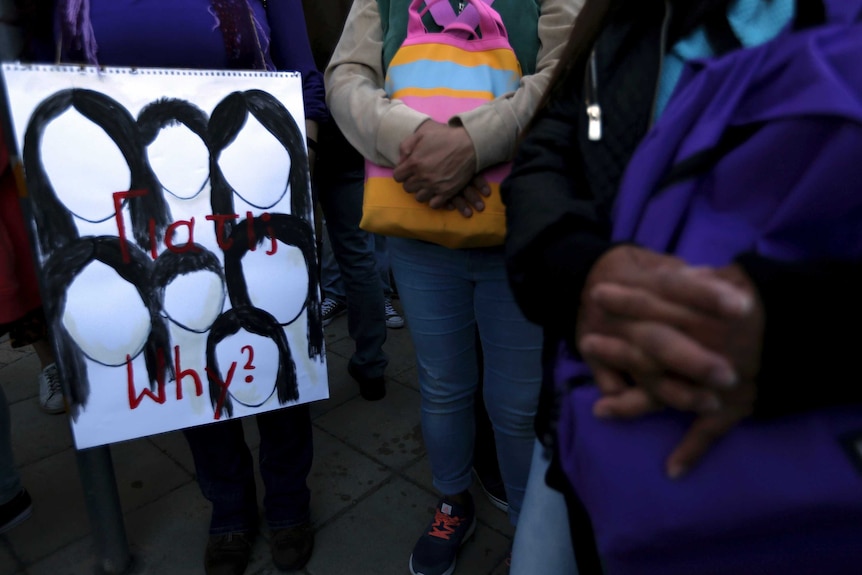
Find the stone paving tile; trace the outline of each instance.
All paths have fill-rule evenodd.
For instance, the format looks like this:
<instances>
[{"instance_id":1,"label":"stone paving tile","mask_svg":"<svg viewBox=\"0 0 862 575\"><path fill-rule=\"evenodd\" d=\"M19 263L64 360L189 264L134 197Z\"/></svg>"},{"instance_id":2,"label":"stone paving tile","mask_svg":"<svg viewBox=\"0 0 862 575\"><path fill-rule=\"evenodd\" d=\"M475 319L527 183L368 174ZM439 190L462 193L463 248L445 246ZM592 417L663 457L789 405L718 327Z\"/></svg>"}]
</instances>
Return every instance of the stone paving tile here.
<instances>
[{"instance_id":1,"label":"stone paving tile","mask_svg":"<svg viewBox=\"0 0 862 575\"><path fill-rule=\"evenodd\" d=\"M36 401L24 400L14 404L10 405L10 412L12 431L12 444L17 466L25 466L69 449L73 446L72 434L68 418L64 415L50 415L42 412Z\"/></svg>"},{"instance_id":2,"label":"stone paving tile","mask_svg":"<svg viewBox=\"0 0 862 575\"><path fill-rule=\"evenodd\" d=\"M29 566L26 571L27 575L94 575L95 557L92 539L87 537L58 550L46 558Z\"/></svg>"},{"instance_id":3,"label":"stone paving tile","mask_svg":"<svg viewBox=\"0 0 862 575\"><path fill-rule=\"evenodd\" d=\"M0 575L13 575L23 572L24 565L13 555L4 536L0 536Z\"/></svg>"},{"instance_id":4,"label":"stone paving tile","mask_svg":"<svg viewBox=\"0 0 862 575\"><path fill-rule=\"evenodd\" d=\"M31 400L35 403L35 399L38 395L38 376L41 368L40 363L34 352L27 355L16 355L16 359L11 363L5 365L0 361L3 366L0 370L0 382L7 397L7 401L11 405L20 401Z\"/></svg>"},{"instance_id":5,"label":"stone paving tile","mask_svg":"<svg viewBox=\"0 0 862 575\"><path fill-rule=\"evenodd\" d=\"M194 474L194 464L190 449L181 431L174 431L148 437L147 440L149 441L185 471L191 478Z\"/></svg>"},{"instance_id":6,"label":"stone paving tile","mask_svg":"<svg viewBox=\"0 0 862 575\"><path fill-rule=\"evenodd\" d=\"M322 430L316 428L314 439L314 461L308 482L312 493L312 519L317 526L325 524L373 490L391 475L391 471L381 464L373 461L333 436Z\"/></svg>"},{"instance_id":7,"label":"stone paving tile","mask_svg":"<svg viewBox=\"0 0 862 575\"><path fill-rule=\"evenodd\" d=\"M158 500L131 513L126 516L126 528L135 562L135 574L203 574L203 557L206 544L210 512L210 504L201 496L197 485L192 482L171 492ZM258 543L255 547L255 558L263 555Z\"/></svg>"},{"instance_id":8,"label":"stone paving tile","mask_svg":"<svg viewBox=\"0 0 862 575\"><path fill-rule=\"evenodd\" d=\"M21 525L5 534L15 553L25 564L29 565L49 555L55 551L86 536L91 530L86 516L84 499L73 450L67 450L20 468L21 480L34 500L33 516Z\"/></svg>"},{"instance_id":9,"label":"stone paving tile","mask_svg":"<svg viewBox=\"0 0 862 575\"><path fill-rule=\"evenodd\" d=\"M318 418L315 424L367 455L391 467L398 468L410 463L424 454L419 421L418 393L399 384L389 385L386 397L380 401L368 402L358 398Z\"/></svg>"},{"instance_id":10,"label":"stone paving tile","mask_svg":"<svg viewBox=\"0 0 862 575\"><path fill-rule=\"evenodd\" d=\"M154 501L184 485L194 481L184 469L147 439L138 439L112 445L111 450L119 496L124 511L131 511Z\"/></svg>"}]
</instances>

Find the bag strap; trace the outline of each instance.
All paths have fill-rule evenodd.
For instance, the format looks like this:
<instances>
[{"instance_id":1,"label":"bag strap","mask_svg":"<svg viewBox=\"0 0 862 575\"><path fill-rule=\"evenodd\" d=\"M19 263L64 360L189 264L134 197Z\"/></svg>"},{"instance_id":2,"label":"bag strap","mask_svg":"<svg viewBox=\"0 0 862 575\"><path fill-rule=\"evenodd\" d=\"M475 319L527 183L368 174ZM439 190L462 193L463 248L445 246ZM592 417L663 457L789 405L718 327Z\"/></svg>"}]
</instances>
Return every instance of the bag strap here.
<instances>
[{"instance_id":1,"label":"bag strap","mask_svg":"<svg viewBox=\"0 0 862 575\"><path fill-rule=\"evenodd\" d=\"M464 9L460 15L454 16L454 10L447 0L412 0L409 8L408 19L408 37L421 35L428 32L422 20L423 15L430 12L436 23L443 27L443 32L465 39L476 36L476 28L480 30L482 38L492 38L507 37L506 29L499 14L489 7L493 0L469 0L469 6Z\"/></svg>"},{"instance_id":2,"label":"bag strap","mask_svg":"<svg viewBox=\"0 0 862 575\"><path fill-rule=\"evenodd\" d=\"M432 2L428 7L431 14L435 22L440 26L444 28L456 21L462 22L474 30L479 24L479 16L476 9L472 3L468 3L466 7L462 10L460 14L456 14L450 2ZM493 6L494 0L482 0L489 6Z\"/></svg>"}]
</instances>

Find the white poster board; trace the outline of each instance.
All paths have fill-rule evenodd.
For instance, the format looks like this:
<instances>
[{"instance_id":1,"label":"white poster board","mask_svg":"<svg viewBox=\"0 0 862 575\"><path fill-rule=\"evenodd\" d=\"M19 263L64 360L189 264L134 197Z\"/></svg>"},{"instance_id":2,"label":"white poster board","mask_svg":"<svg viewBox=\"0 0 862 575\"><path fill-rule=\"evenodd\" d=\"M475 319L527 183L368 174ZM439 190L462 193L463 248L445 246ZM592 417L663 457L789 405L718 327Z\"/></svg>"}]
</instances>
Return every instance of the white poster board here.
<instances>
[{"instance_id":1,"label":"white poster board","mask_svg":"<svg viewBox=\"0 0 862 575\"><path fill-rule=\"evenodd\" d=\"M24 168L46 312L69 407L76 446L84 448L263 412L328 397L310 183L307 159L301 80L297 73L2 65L16 143Z\"/></svg>"}]
</instances>

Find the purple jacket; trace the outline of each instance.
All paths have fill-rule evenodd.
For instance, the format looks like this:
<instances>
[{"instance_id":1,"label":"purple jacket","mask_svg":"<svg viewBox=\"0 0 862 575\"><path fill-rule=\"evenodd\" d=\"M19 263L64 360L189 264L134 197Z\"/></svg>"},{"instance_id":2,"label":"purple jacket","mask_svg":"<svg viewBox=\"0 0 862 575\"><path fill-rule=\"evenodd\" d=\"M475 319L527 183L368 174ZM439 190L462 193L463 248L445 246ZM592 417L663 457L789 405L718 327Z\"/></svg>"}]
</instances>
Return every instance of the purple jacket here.
<instances>
[{"instance_id":1,"label":"purple jacket","mask_svg":"<svg viewBox=\"0 0 862 575\"><path fill-rule=\"evenodd\" d=\"M98 49L97 56L99 64L109 66L165 67L219 69L230 68L219 23L209 0L90 0L90 19ZM320 122L328 118L324 95L323 79L313 60L300 0L277 0L268 2L266 9L260 0L248 0L264 33L260 37L261 49L267 52L275 69L297 71L302 74L306 118ZM80 53L72 52L64 55L63 61L75 62L83 60Z\"/></svg>"}]
</instances>

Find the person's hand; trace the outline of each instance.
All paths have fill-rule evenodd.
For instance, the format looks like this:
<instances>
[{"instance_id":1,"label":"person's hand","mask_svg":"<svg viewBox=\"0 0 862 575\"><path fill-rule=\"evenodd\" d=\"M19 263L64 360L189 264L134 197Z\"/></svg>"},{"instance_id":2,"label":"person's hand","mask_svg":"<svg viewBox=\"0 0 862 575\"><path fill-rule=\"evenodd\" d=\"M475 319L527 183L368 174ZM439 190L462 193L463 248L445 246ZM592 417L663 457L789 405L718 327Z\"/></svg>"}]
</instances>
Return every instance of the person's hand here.
<instances>
[{"instance_id":1,"label":"person's hand","mask_svg":"<svg viewBox=\"0 0 862 575\"><path fill-rule=\"evenodd\" d=\"M456 210L465 218L471 217L474 212L482 212L485 208L484 198L490 196L491 191L485 179L481 176L475 176L472 180L462 192L452 197L442 208L450 210ZM437 208L432 202L431 207Z\"/></svg>"},{"instance_id":2,"label":"person's hand","mask_svg":"<svg viewBox=\"0 0 862 575\"><path fill-rule=\"evenodd\" d=\"M678 258L629 245L621 245L610 250L597 261L587 278L582 294L575 334L575 345L591 366L603 393L609 394L627 389L624 373L636 380L652 380L658 375L672 373L689 380L721 387L736 380L730 361L708 348L716 346L696 344L688 335L696 332L695 337L713 337L712 323L715 318L735 318L751 305L751 297L730 280L708 270L693 268Z\"/></svg>"},{"instance_id":3,"label":"person's hand","mask_svg":"<svg viewBox=\"0 0 862 575\"><path fill-rule=\"evenodd\" d=\"M604 316L605 323L594 322L604 333L586 333L579 341L579 350L594 369L599 387L605 395L594 407L596 415L604 417L636 417L664 405L701 414L667 461L668 474L675 477L696 463L709 446L751 412L756 394L754 380L759 368L763 329L763 308L754 287L740 267L733 265L717 270L690 268L665 259L656 275L662 278L652 285L640 283L634 288L629 275L628 285L599 281L592 283L588 297L598 309L592 314ZM635 253L638 262L657 262L653 256ZM627 386L623 373L630 376L637 387ZM598 274L607 274L607 269L598 268Z\"/></svg>"},{"instance_id":4,"label":"person's hand","mask_svg":"<svg viewBox=\"0 0 862 575\"><path fill-rule=\"evenodd\" d=\"M717 270L677 267L660 273L673 279L659 282L651 289L601 282L592 286L589 297L605 321L579 339L579 351L590 361L628 374L641 385L648 385L652 394L663 404L682 410L709 411L719 408L715 391L733 387L742 382L753 382L759 369L764 320L763 307L753 285L739 266L733 265Z\"/></svg>"},{"instance_id":5,"label":"person's hand","mask_svg":"<svg viewBox=\"0 0 862 575\"><path fill-rule=\"evenodd\" d=\"M463 126L452 126L428 120L420 125L412 135L404 139L400 145L401 158L393 173L394 179L403 184L405 191L415 194L416 200L422 203L428 203L434 208L445 208L451 199L463 190L470 183L476 172L476 158L472 140Z\"/></svg>"}]
</instances>

